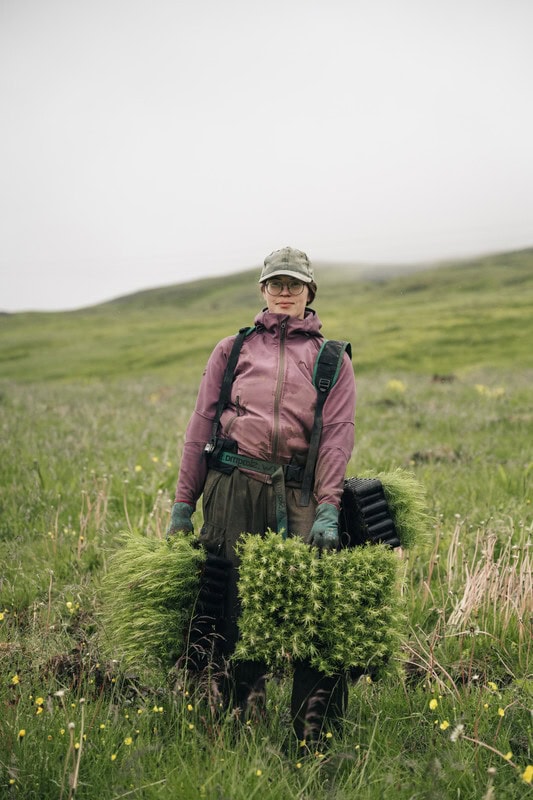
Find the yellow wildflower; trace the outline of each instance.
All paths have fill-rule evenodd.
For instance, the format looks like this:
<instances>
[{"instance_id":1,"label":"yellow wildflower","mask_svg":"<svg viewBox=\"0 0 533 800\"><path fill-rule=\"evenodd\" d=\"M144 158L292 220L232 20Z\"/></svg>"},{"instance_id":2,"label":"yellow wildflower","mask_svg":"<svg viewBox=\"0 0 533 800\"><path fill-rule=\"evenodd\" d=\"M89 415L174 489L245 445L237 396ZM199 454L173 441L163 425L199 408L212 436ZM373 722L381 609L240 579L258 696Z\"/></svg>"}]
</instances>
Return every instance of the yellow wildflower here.
<instances>
[{"instance_id":1,"label":"yellow wildflower","mask_svg":"<svg viewBox=\"0 0 533 800\"><path fill-rule=\"evenodd\" d=\"M505 716L505 712L503 708L499 707L501 708L498 708L498 715L501 717Z\"/></svg>"},{"instance_id":2,"label":"yellow wildflower","mask_svg":"<svg viewBox=\"0 0 533 800\"><path fill-rule=\"evenodd\" d=\"M444 731L445 730L449 727L450 723L446 720L445 720L439 725L440 729Z\"/></svg>"},{"instance_id":3,"label":"yellow wildflower","mask_svg":"<svg viewBox=\"0 0 533 800\"><path fill-rule=\"evenodd\" d=\"M11 678L11 682L13 685L17 685L20 683L20 679L17 673Z\"/></svg>"},{"instance_id":4,"label":"yellow wildflower","mask_svg":"<svg viewBox=\"0 0 533 800\"><path fill-rule=\"evenodd\" d=\"M506 760L510 760L512 757L512 751L508 751L504 756L505 761Z\"/></svg>"},{"instance_id":5,"label":"yellow wildflower","mask_svg":"<svg viewBox=\"0 0 533 800\"><path fill-rule=\"evenodd\" d=\"M325 735L325 738L330 739L334 736L333 735L332 733L328 731Z\"/></svg>"},{"instance_id":6,"label":"yellow wildflower","mask_svg":"<svg viewBox=\"0 0 533 800\"><path fill-rule=\"evenodd\" d=\"M498 687L497 686L494 682L490 681L487 684L490 689L495 692L498 691Z\"/></svg>"},{"instance_id":7,"label":"yellow wildflower","mask_svg":"<svg viewBox=\"0 0 533 800\"><path fill-rule=\"evenodd\" d=\"M20 729L19 731L18 738L20 739L24 738L26 734L26 730L24 729Z\"/></svg>"},{"instance_id":8,"label":"yellow wildflower","mask_svg":"<svg viewBox=\"0 0 533 800\"><path fill-rule=\"evenodd\" d=\"M529 784L531 784L533 780L533 765L528 765L525 769L521 776L524 781Z\"/></svg>"},{"instance_id":9,"label":"yellow wildflower","mask_svg":"<svg viewBox=\"0 0 533 800\"><path fill-rule=\"evenodd\" d=\"M259 776L258 777L262 775L262 771L261 769L257 769L255 774L257 775L255 776Z\"/></svg>"},{"instance_id":10,"label":"yellow wildflower","mask_svg":"<svg viewBox=\"0 0 533 800\"><path fill-rule=\"evenodd\" d=\"M389 391L401 394L405 393L406 389L406 385L403 381L396 379L392 379L388 381L387 388Z\"/></svg>"},{"instance_id":11,"label":"yellow wildflower","mask_svg":"<svg viewBox=\"0 0 533 800\"><path fill-rule=\"evenodd\" d=\"M3 621L4 619L4 615L1 611L0 613L0 621Z\"/></svg>"},{"instance_id":12,"label":"yellow wildflower","mask_svg":"<svg viewBox=\"0 0 533 800\"><path fill-rule=\"evenodd\" d=\"M38 697L35 701L35 705L40 706L41 706L44 704L44 700L42 697Z\"/></svg>"},{"instance_id":13,"label":"yellow wildflower","mask_svg":"<svg viewBox=\"0 0 533 800\"><path fill-rule=\"evenodd\" d=\"M42 714L44 710L42 706L38 706L36 710L36 715Z\"/></svg>"},{"instance_id":14,"label":"yellow wildflower","mask_svg":"<svg viewBox=\"0 0 533 800\"><path fill-rule=\"evenodd\" d=\"M135 467L135 472L138 473L142 471L142 466L137 464Z\"/></svg>"},{"instance_id":15,"label":"yellow wildflower","mask_svg":"<svg viewBox=\"0 0 533 800\"><path fill-rule=\"evenodd\" d=\"M193 711L193 707L192 704L189 703L187 706L187 710L189 711Z\"/></svg>"},{"instance_id":16,"label":"yellow wildflower","mask_svg":"<svg viewBox=\"0 0 533 800\"><path fill-rule=\"evenodd\" d=\"M128 746L130 746L133 742L133 741L132 737L129 736L124 739L124 744Z\"/></svg>"},{"instance_id":17,"label":"yellow wildflower","mask_svg":"<svg viewBox=\"0 0 533 800\"><path fill-rule=\"evenodd\" d=\"M431 710L435 710L438 706L438 703L437 699L433 698L434 699L431 699L429 703L429 707Z\"/></svg>"},{"instance_id":18,"label":"yellow wildflower","mask_svg":"<svg viewBox=\"0 0 533 800\"><path fill-rule=\"evenodd\" d=\"M117 756L117 754L115 753L111 755L111 760L114 761L116 760Z\"/></svg>"}]
</instances>

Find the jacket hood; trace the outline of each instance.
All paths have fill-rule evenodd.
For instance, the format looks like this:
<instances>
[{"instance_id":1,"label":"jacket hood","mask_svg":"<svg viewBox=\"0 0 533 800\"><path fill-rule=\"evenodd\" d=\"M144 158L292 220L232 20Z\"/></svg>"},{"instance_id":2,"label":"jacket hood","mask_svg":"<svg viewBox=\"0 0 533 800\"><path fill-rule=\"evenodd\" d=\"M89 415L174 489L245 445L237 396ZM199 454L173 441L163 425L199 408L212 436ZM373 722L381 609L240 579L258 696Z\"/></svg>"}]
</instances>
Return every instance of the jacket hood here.
<instances>
[{"instance_id":1,"label":"jacket hood","mask_svg":"<svg viewBox=\"0 0 533 800\"><path fill-rule=\"evenodd\" d=\"M314 310L306 308L304 320L284 314L275 314L265 309L256 316L254 320L255 325L271 333L279 331L281 323L285 321L287 328L287 334L298 333L310 336L321 336L320 332L322 324L318 316Z\"/></svg>"}]
</instances>

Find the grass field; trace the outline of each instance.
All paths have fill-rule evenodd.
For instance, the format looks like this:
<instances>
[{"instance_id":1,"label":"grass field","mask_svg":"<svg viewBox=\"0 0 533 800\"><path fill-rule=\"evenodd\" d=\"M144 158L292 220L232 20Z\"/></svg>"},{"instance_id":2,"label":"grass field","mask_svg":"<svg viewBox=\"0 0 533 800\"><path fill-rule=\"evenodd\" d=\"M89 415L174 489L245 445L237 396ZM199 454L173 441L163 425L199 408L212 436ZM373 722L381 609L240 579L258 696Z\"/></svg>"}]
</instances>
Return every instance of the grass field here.
<instances>
[{"instance_id":1,"label":"grass field","mask_svg":"<svg viewBox=\"0 0 533 800\"><path fill-rule=\"evenodd\" d=\"M148 292L89 309L68 313L3 315L0 319L0 664L0 798L176 798L310 800L326 798L376 800L393 792L397 800L450 798L494 800L532 796L532 676L531 467L533 359L533 250L373 280L335 268L324 273L316 305L329 338L350 338L358 386L357 443L348 474L400 467L411 470L426 488L430 521L426 538L404 557L406 617L400 678L364 679L352 686L344 734L331 733L328 750L287 755L283 746L288 728L288 681L275 677L269 683L268 718L237 727L229 716L213 717L206 687L194 687L173 671L140 668L134 675L109 656L100 620L102 580L124 529L164 538L185 430L205 360L215 341L249 322L260 301L253 273Z\"/></svg>"}]
</instances>

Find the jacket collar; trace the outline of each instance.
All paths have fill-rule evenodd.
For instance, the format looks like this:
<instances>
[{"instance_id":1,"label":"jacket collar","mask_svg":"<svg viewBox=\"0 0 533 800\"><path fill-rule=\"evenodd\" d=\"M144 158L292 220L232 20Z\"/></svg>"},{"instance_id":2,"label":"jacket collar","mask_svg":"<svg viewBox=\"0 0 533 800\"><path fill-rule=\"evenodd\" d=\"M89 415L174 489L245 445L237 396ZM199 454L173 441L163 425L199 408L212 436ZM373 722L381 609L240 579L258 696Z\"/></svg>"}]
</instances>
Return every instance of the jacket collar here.
<instances>
[{"instance_id":1,"label":"jacket collar","mask_svg":"<svg viewBox=\"0 0 533 800\"><path fill-rule=\"evenodd\" d=\"M304 320L283 314L278 314L272 313L265 309L256 316L254 322L256 326L274 334L279 333L282 321L286 323L287 334L301 334L309 336L321 336L320 331L322 324L316 312L311 308L306 309Z\"/></svg>"}]
</instances>

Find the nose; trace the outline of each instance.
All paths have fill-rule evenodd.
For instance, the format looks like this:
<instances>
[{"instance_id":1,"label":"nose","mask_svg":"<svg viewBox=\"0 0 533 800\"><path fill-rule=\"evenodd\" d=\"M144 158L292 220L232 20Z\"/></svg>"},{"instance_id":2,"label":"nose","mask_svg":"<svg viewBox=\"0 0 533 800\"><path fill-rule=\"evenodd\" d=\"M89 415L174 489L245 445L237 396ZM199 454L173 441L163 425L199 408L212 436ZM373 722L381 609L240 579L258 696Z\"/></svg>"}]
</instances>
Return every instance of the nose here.
<instances>
[{"instance_id":1,"label":"nose","mask_svg":"<svg viewBox=\"0 0 533 800\"><path fill-rule=\"evenodd\" d=\"M282 285L282 289L281 294L289 294L290 296L290 292L288 284L284 283Z\"/></svg>"}]
</instances>

